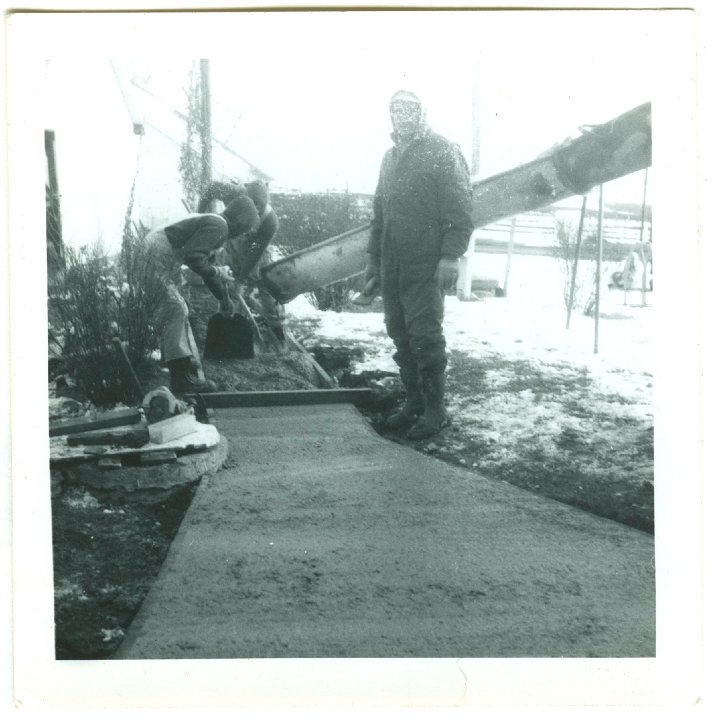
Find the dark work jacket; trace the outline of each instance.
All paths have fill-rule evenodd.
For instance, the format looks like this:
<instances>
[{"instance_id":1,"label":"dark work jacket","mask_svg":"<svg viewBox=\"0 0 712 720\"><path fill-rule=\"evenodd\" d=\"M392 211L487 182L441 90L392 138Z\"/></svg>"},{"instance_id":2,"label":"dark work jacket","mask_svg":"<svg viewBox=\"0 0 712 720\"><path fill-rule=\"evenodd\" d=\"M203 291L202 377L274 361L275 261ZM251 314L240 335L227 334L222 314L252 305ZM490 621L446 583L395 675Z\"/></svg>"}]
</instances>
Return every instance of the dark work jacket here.
<instances>
[{"instance_id":1,"label":"dark work jacket","mask_svg":"<svg viewBox=\"0 0 712 720\"><path fill-rule=\"evenodd\" d=\"M466 251L473 228L472 195L467 164L459 146L427 128L404 149L394 146L387 151L383 159L374 200L374 214L368 251L378 261L384 244L388 243L402 262L435 266L440 258L458 259Z\"/></svg>"},{"instance_id":2,"label":"dark work jacket","mask_svg":"<svg viewBox=\"0 0 712 720\"><path fill-rule=\"evenodd\" d=\"M259 225L256 230L241 237L237 248L238 280L243 280L249 277L257 278L255 271L263 254L275 236L279 228L278 218L274 210L269 205L265 213L261 218Z\"/></svg>"},{"instance_id":3,"label":"dark work jacket","mask_svg":"<svg viewBox=\"0 0 712 720\"><path fill-rule=\"evenodd\" d=\"M270 205L260 220L260 224L254 232L230 239L227 249L233 271L238 281L243 281L249 277L256 280L259 262L263 254L274 238L279 228L279 221L277 215ZM219 200L226 206L238 196L246 194L245 188L240 184L214 181L200 202L199 211L204 211L209 207L211 200Z\"/></svg>"},{"instance_id":4,"label":"dark work jacket","mask_svg":"<svg viewBox=\"0 0 712 720\"><path fill-rule=\"evenodd\" d=\"M172 247L182 262L201 277L214 296L222 301L226 296L226 289L224 285L217 277L217 271L212 262L214 254L225 242L228 236L228 226L226 221L222 216L215 214L204 214L189 217L164 228L165 233Z\"/></svg>"}]
</instances>

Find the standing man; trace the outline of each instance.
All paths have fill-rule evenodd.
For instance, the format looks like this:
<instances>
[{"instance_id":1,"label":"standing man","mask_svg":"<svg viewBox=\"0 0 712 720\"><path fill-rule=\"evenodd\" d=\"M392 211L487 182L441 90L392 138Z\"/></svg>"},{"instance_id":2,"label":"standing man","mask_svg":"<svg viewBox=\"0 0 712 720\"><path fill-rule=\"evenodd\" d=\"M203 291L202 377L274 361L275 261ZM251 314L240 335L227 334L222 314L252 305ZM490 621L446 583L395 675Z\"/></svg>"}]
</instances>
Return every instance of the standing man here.
<instances>
[{"instance_id":1,"label":"standing man","mask_svg":"<svg viewBox=\"0 0 712 720\"><path fill-rule=\"evenodd\" d=\"M160 335L162 357L170 372L170 389L175 394L206 391L211 388L192 374L192 366L201 362L189 321L188 305L178 290L182 283L181 265L186 265L201 277L211 292L219 302L219 310L230 316L234 310L225 282L232 279L227 268L212 264L215 253L230 238L250 232L259 224L259 217L253 202L247 196L241 196L230 203L221 214L193 214L178 222L152 231L147 237L146 241L163 281L164 293L157 311L157 325Z\"/></svg>"},{"instance_id":2,"label":"standing man","mask_svg":"<svg viewBox=\"0 0 712 720\"><path fill-rule=\"evenodd\" d=\"M386 420L389 429L409 429L408 439L419 440L436 434L449 423L444 402L444 378L447 361L442 326L445 291L454 289L457 280L459 259L467 249L473 228L471 188L467 164L459 147L430 129L421 99L413 93L401 90L392 95L390 106L394 145L386 153L382 162L374 202L374 211L365 280L379 280L384 306L386 329L396 348L395 357L406 392L406 401L402 408Z\"/></svg>"}]
</instances>

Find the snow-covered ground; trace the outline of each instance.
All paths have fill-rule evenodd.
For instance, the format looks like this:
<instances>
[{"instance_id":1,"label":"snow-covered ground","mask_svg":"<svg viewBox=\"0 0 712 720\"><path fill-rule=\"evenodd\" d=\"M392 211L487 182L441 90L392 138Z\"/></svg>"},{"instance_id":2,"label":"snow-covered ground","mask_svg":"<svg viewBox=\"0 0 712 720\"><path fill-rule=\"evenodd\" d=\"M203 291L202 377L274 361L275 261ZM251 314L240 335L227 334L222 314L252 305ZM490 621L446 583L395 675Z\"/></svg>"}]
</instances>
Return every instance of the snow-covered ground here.
<instances>
[{"instance_id":1,"label":"snow-covered ground","mask_svg":"<svg viewBox=\"0 0 712 720\"><path fill-rule=\"evenodd\" d=\"M652 480L652 458L641 463L635 450L642 433L653 427L653 327L655 312L653 293L646 293L646 307L641 307L641 292L629 292L625 304L623 291L603 288L598 331L598 351L594 353L595 321L576 308L566 330L566 310L560 285L552 274L552 284L546 283L536 294L522 285L512 284L509 298L486 297L473 303L447 296L444 326L449 352L476 360L478 372L484 368L487 391L473 399L462 382L448 381L448 405L464 435L489 445L476 464L481 469L510 462L515 454L532 451L554 461L562 456L562 438L576 438L577 448L587 446L586 461L590 472L632 474L639 482ZM365 357L353 370L397 370L391 356L394 349L385 332L382 313L317 311L304 296L287 305L288 315L307 321L310 329L306 344L356 345L365 350Z\"/></svg>"},{"instance_id":2,"label":"snow-covered ground","mask_svg":"<svg viewBox=\"0 0 712 720\"><path fill-rule=\"evenodd\" d=\"M444 327L449 350L457 350L479 358L493 355L547 366L560 365L586 368L607 391L634 400L649 399L654 362L652 346L654 316L653 293L646 293L646 307L640 307L640 292L628 292L628 305L624 304L622 290L606 290L602 299L598 333L598 351L594 353L595 321L576 310L572 313L570 325L566 330L566 311L563 301L542 301L535 298L508 299L488 297L476 302L463 302L447 296ZM314 323L313 338L316 342L358 345L367 349L367 356L354 370L397 370L391 356L395 348L386 334L381 312L347 312L319 311L302 295L287 306L288 315Z\"/></svg>"}]
</instances>

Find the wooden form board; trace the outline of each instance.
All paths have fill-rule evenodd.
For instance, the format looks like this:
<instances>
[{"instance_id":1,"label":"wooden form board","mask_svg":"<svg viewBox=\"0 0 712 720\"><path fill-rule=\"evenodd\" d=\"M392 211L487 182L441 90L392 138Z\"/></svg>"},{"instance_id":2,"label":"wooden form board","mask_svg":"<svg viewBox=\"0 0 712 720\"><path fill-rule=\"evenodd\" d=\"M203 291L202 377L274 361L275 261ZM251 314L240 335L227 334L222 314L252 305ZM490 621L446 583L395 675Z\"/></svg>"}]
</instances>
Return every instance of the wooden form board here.
<instances>
[{"instance_id":1,"label":"wooden form board","mask_svg":"<svg viewBox=\"0 0 712 720\"><path fill-rule=\"evenodd\" d=\"M149 442L139 448L122 447L118 448L107 448L102 451L95 447L77 446L69 446L64 437L58 437L50 438L50 465L60 465L73 462L95 461L100 459L137 457L147 455L151 453L162 453L166 451L173 451L178 455L205 451L217 445L220 440L220 435L215 425L204 423L196 423L196 430L191 433L170 441L161 444Z\"/></svg>"},{"instance_id":2,"label":"wooden form board","mask_svg":"<svg viewBox=\"0 0 712 720\"><path fill-rule=\"evenodd\" d=\"M208 408L252 407L265 406L331 404L336 403L350 403L357 404L366 402L372 398L372 390L365 388L355 389L332 389L230 392L200 394L202 398Z\"/></svg>"},{"instance_id":3,"label":"wooden form board","mask_svg":"<svg viewBox=\"0 0 712 720\"><path fill-rule=\"evenodd\" d=\"M141 412L136 408L126 408L90 416L71 418L50 423L49 430L50 437L58 436L87 431L128 425L138 423L142 417Z\"/></svg>"},{"instance_id":4,"label":"wooden form board","mask_svg":"<svg viewBox=\"0 0 712 720\"><path fill-rule=\"evenodd\" d=\"M305 355L316 372L320 382L323 388L332 389L336 388L336 382L316 360L313 355L306 350L296 339L289 330L285 329L285 337L288 343L298 351Z\"/></svg>"}]
</instances>

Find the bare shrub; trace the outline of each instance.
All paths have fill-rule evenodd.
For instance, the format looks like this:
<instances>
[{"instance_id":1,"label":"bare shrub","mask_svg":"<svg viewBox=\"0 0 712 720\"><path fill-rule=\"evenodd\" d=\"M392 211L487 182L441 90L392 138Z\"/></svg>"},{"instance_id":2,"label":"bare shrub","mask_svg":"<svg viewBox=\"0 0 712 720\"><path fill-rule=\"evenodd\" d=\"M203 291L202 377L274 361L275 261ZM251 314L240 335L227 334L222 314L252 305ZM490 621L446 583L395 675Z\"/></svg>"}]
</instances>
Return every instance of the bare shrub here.
<instances>
[{"instance_id":1,"label":"bare shrub","mask_svg":"<svg viewBox=\"0 0 712 720\"><path fill-rule=\"evenodd\" d=\"M118 337L128 342L127 354L134 367L139 367L158 346L159 329L155 324L156 312L164 292L164 286L144 240L150 229L141 224L125 228L122 249L116 268L117 284L120 290L116 298L117 314L116 320Z\"/></svg>"},{"instance_id":2,"label":"bare shrub","mask_svg":"<svg viewBox=\"0 0 712 720\"><path fill-rule=\"evenodd\" d=\"M49 299L50 315L53 319L53 333L61 348L61 354L76 383L91 401L99 405L109 405L121 401L125 393L121 381L122 373L117 353L112 344L112 340L117 331L116 295L118 290L114 284L114 271L110 260L99 245L78 249L66 247L66 269L60 285Z\"/></svg>"},{"instance_id":3,"label":"bare shrub","mask_svg":"<svg viewBox=\"0 0 712 720\"><path fill-rule=\"evenodd\" d=\"M349 303L353 292L362 282L360 276L355 279L349 279L337 282L322 288L315 290L313 294L316 302L316 307L320 310L332 310L340 313Z\"/></svg>"},{"instance_id":4,"label":"bare shrub","mask_svg":"<svg viewBox=\"0 0 712 720\"><path fill-rule=\"evenodd\" d=\"M147 228L126 223L121 253L115 258L109 257L100 246L66 249L66 269L60 283L49 297L51 352L60 355L78 387L97 405L109 406L120 402L130 404L136 400L136 391L113 341L116 337L123 342L130 361L136 369L145 363L158 344L154 318L163 294L163 287L145 243Z\"/></svg>"},{"instance_id":5,"label":"bare shrub","mask_svg":"<svg viewBox=\"0 0 712 720\"><path fill-rule=\"evenodd\" d=\"M585 227L579 254L579 262L576 261L576 245L578 234L578 224L566 219L556 218L556 236L558 247L558 256L564 280L562 288L564 305L568 309L569 298L572 298L572 308L583 307L585 312L591 303L592 293L595 297L595 270L591 269L590 264L581 262L595 257L596 239L595 233L585 233Z\"/></svg>"}]
</instances>

